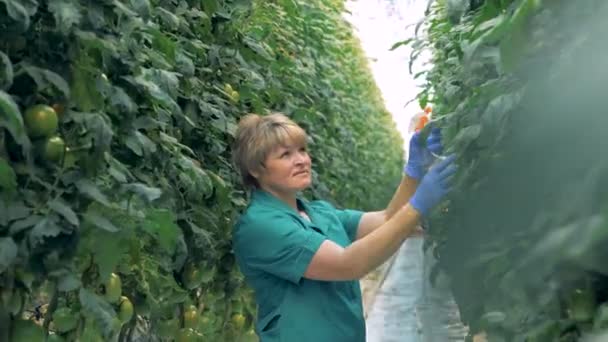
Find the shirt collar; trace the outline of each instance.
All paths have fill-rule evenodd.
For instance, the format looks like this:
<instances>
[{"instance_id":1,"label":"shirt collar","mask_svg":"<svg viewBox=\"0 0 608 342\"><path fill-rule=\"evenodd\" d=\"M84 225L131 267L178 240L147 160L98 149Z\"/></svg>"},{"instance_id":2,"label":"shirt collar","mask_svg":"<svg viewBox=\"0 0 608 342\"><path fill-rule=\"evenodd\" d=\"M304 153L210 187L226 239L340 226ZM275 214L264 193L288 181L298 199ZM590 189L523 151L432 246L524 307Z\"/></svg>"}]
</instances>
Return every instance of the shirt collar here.
<instances>
[{"instance_id":1,"label":"shirt collar","mask_svg":"<svg viewBox=\"0 0 608 342\"><path fill-rule=\"evenodd\" d=\"M286 203L267 191L260 189L255 189L252 194L252 201L263 205L272 207L279 210L288 212L298 214L296 210L295 210ZM301 202L302 202L300 198L296 198L299 207L302 207Z\"/></svg>"},{"instance_id":2,"label":"shirt collar","mask_svg":"<svg viewBox=\"0 0 608 342\"><path fill-rule=\"evenodd\" d=\"M257 203L264 206L268 206L295 216L298 220L307 226L324 233L327 232L325 228L314 223L316 216L313 209L308 204L306 200L299 196L296 197L298 207L305 211L311 220L309 221L303 217L293 208L275 196L268 192L261 189L257 189L252 192L252 203Z\"/></svg>"}]
</instances>

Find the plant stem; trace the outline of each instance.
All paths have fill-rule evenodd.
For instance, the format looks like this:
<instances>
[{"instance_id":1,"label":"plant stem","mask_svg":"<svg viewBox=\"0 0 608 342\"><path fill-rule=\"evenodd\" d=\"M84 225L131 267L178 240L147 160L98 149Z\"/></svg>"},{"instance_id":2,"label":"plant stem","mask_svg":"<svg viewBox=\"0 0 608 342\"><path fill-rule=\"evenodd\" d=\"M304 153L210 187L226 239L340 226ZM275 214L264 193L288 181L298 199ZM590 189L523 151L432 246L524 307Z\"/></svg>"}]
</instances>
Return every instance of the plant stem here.
<instances>
[{"instance_id":1,"label":"plant stem","mask_svg":"<svg viewBox=\"0 0 608 342\"><path fill-rule=\"evenodd\" d=\"M51 321L52 315L56 309L57 307L58 302L58 298L57 281L52 281L52 286L51 293L52 291L51 300L45 313L43 327L45 331L45 333L48 337L48 331L49 325Z\"/></svg>"}]
</instances>

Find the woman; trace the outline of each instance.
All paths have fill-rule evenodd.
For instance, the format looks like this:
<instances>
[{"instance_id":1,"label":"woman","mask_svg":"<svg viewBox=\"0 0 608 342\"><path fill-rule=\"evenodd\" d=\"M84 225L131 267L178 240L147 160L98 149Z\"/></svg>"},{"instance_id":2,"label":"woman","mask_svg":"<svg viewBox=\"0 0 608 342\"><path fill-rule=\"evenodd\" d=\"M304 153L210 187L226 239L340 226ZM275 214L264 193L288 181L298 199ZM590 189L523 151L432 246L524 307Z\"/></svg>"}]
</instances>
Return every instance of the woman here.
<instances>
[{"instance_id":1,"label":"woman","mask_svg":"<svg viewBox=\"0 0 608 342\"><path fill-rule=\"evenodd\" d=\"M453 156L448 157L426 172L431 160L429 149L438 154L441 149L439 130L434 129L425 148L418 146L418 133L410 140L410 153L403 180L385 210L373 212L364 212L348 209L340 211L325 201L307 202L297 194L311 185L311 160L306 149L307 134L296 124L282 114L276 113L267 116L247 115L239 122L233 154L234 161L240 171L244 184L251 189L251 202L235 226L233 234L233 246L237 262L248 284L253 288L258 308L256 331L262 342L286 341L345 342L365 341L365 325L359 279L386 261L415 230L421 217L427 214L449 192L448 183L456 168Z\"/></svg>"}]
</instances>

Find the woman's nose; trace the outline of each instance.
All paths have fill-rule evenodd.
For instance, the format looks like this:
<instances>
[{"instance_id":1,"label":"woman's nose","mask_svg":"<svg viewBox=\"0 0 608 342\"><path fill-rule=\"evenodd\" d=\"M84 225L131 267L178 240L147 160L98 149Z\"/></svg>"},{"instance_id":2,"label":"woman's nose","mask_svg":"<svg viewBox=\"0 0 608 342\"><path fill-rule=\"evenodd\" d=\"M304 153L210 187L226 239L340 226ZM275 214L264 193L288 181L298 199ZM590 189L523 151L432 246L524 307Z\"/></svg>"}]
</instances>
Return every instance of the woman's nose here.
<instances>
[{"instance_id":1,"label":"woman's nose","mask_svg":"<svg viewBox=\"0 0 608 342\"><path fill-rule=\"evenodd\" d=\"M308 154L304 152L300 152L296 154L296 156L295 160L296 164L301 164L305 163L308 159Z\"/></svg>"}]
</instances>

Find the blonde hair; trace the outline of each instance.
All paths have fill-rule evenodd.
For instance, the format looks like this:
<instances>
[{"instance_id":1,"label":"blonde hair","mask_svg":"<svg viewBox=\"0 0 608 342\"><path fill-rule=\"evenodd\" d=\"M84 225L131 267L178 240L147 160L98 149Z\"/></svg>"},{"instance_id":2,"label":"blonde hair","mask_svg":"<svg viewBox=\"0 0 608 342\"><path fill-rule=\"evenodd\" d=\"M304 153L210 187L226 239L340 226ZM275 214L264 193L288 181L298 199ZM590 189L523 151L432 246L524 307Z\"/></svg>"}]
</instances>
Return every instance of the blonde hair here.
<instances>
[{"instance_id":1,"label":"blonde hair","mask_svg":"<svg viewBox=\"0 0 608 342\"><path fill-rule=\"evenodd\" d=\"M247 187L256 189L259 185L256 179L251 173L251 171L261 171L264 167L264 162L269 154L276 148L281 145L285 145L289 143L294 143L298 145L306 146L307 140L307 135L303 129L285 115L281 113L272 113L265 116L261 116L257 114L247 114L240 119L232 152L232 156L233 162L240 174L243 184Z\"/></svg>"}]
</instances>

